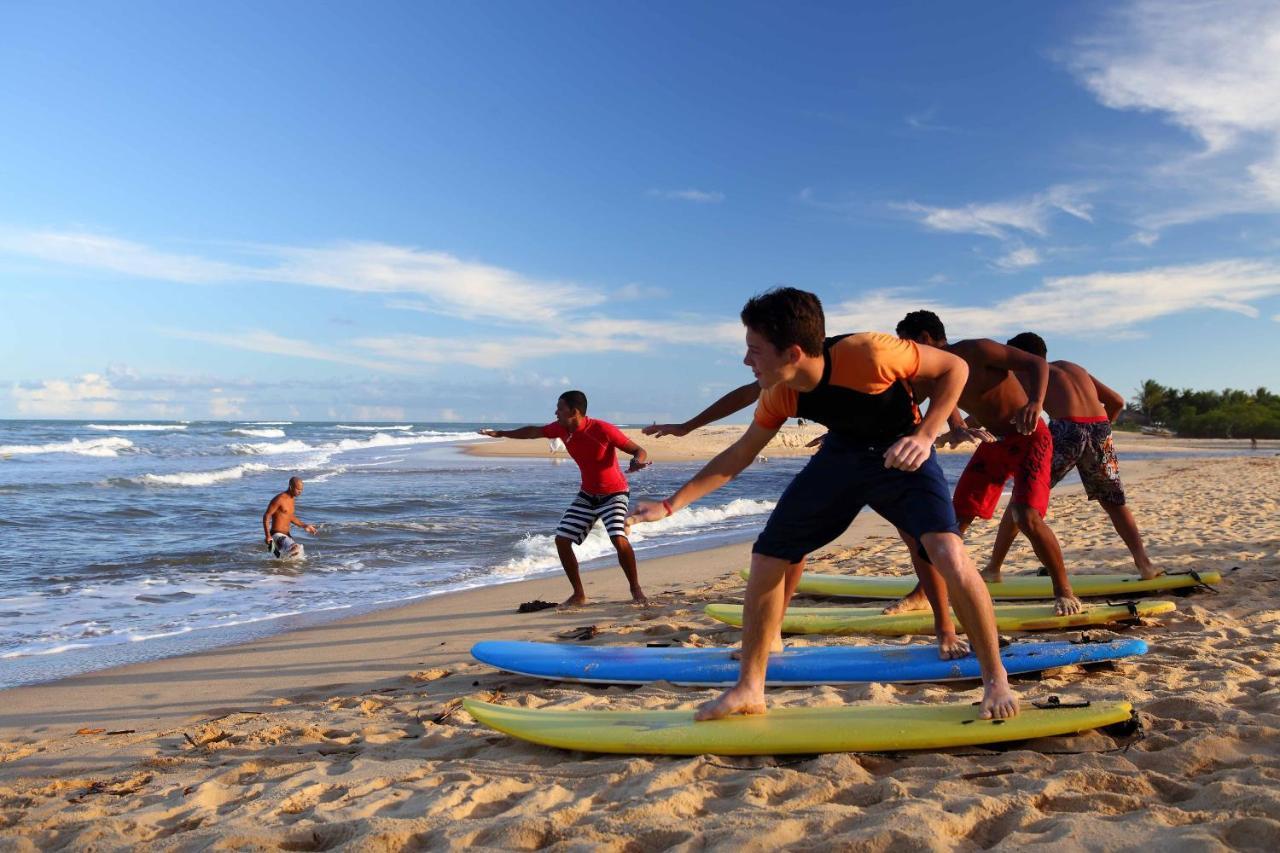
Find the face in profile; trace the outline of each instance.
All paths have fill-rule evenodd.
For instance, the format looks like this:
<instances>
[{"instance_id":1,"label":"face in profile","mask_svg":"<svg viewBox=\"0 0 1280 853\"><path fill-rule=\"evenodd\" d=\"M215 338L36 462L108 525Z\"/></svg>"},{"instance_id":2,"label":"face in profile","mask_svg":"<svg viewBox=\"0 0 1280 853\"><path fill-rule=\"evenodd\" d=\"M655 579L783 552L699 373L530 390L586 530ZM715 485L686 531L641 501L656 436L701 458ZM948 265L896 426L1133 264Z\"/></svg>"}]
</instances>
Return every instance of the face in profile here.
<instances>
[{"instance_id":1,"label":"face in profile","mask_svg":"<svg viewBox=\"0 0 1280 853\"><path fill-rule=\"evenodd\" d=\"M768 388L788 379L793 371L793 360L790 356L790 348L780 351L766 338L753 330L746 329L746 354L743 360L744 364L750 368L762 388Z\"/></svg>"}]
</instances>

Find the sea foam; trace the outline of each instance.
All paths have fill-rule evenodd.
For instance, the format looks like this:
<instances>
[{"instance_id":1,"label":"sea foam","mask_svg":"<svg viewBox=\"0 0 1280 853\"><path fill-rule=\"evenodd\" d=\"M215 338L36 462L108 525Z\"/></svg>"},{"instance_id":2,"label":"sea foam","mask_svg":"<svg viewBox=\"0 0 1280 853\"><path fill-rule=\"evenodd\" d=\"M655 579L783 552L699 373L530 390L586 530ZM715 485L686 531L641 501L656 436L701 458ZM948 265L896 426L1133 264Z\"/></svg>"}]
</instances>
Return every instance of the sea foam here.
<instances>
[{"instance_id":1,"label":"sea foam","mask_svg":"<svg viewBox=\"0 0 1280 853\"><path fill-rule=\"evenodd\" d=\"M137 424L88 424L86 428L102 431L158 431L187 430L187 424L148 424L141 423Z\"/></svg>"},{"instance_id":2,"label":"sea foam","mask_svg":"<svg viewBox=\"0 0 1280 853\"><path fill-rule=\"evenodd\" d=\"M380 426L356 425L350 425L338 424L335 428L341 430L364 431L374 432L387 431L407 431L412 429L412 425Z\"/></svg>"},{"instance_id":3,"label":"sea foam","mask_svg":"<svg viewBox=\"0 0 1280 853\"><path fill-rule=\"evenodd\" d=\"M232 433L251 437L268 438L281 438L285 437L285 430L277 428L266 428L264 429L231 429Z\"/></svg>"},{"instance_id":4,"label":"sea foam","mask_svg":"<svg viewBox=\"0 0 1280 853\"><path fill-rule=\"evenodd\" d=\"M199 472L181 472L170 474L145 474L135 480L136 482L152 485L195 486L211 485L220 482L239 479L247 474L271 470L270 466L259 463L247 463L230 468Z\"/></svg>"},{"instance_id":5,"label":"sea foam","mask_svg":"<svg viewBox=\"0 0 1280 853\"><path fill-rule=\"evenodd\" d=\"M127 439L116 437L80 441L74 438L67 442L51 443L40 445L0 445L0 457L7 455L27 455L63 453L99 457L116 457L119 451L134 447L133 443Z\"/></svg>"}]
</instances>

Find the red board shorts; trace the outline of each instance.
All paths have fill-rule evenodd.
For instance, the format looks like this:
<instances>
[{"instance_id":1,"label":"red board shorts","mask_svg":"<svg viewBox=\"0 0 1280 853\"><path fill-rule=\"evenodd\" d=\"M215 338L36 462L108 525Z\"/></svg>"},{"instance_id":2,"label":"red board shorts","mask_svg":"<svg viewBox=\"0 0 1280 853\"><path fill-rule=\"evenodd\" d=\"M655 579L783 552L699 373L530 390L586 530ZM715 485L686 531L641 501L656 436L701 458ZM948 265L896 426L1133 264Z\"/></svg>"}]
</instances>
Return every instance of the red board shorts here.
<instances>
[{"instance_id":1,"label":"red board shorts","mask_svg":"<svg viewBox=\"0 0 1280 853\"><path fill-rule=\"evenodd\" d=\"M953 497L953 504L957 517L991 519L1007 481L1012 476L1014 483L1011 503L1032 507L1043 517L1047 511L1050 489L1053 449L1053 439L1045 423L1039 420L1035 429L1030 435L1017 434L979 445L960 478Z\"/></svg>"}]
</instances>

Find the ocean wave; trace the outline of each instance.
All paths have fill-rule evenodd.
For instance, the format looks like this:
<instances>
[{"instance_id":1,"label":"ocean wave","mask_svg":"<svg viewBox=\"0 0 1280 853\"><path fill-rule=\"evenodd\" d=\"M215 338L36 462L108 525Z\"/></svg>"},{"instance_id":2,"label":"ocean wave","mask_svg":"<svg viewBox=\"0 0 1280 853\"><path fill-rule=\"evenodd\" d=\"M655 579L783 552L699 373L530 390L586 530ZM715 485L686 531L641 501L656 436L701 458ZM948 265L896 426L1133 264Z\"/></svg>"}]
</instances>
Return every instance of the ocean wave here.
<instances>
[{"instance_id":1,"label":"ocean wave","mask_svg":"<svg viewBox=\"0 0 1280 853\"><path fill-rule=\"evenodd\" d=\"M406 435L394 435L379 433L364 439L342 439L336 442L312 445L297 439L280 442L239 443L230 445L229 450L236 455L268 455L291 454L308 452L327 453L344 452L372 448L413 445L480 438L480 434L471 432L447 433L434 432Z\"/></svg>"},{"instance_id":2,"label":"ocean wave","mask_svg":"<svg viewBox=\"0 0 1280 853\"><path fill-rule=\"evenodd\" d=\"M277 428L268 428L266 429L231 429L232 433L246 436L264 438L281 438L285 437L285 430Z\"/></svg>"},{"instance_id":3,"label":"ocean wave","mask_svg":"<svg viewBox=\"0 0 1280 853\"><path fill-rule=\"evenodd\" d=\"M179 472L171 474L144 474L133 481L149 485L194 486L211 485L220 482L239 479L247 474L258 473L271 470L271 466L259 463L246 463L230 468L199 472Z\"/></svg>"},{"instance_id":4,"label":"ocean wave","mask_svg":"<svg viewBox=\"0 0 1280 853\"><path fill-rule=\"evenodd\" d=\"M252 426L285 426L294 424L290 421L261 421L259 422L241 422L242 424Z\"/></svg>"},{"instance_id":5,"label":"ocean wave","mask_svg":"<svg viewBox=\"0 0 1280 853\"><path fill-rule=\"evenodd\" d=\"M97 457L117 457L119 451L129 449L135 445L127 439L116 437L82 441L74 438L67 442L38 445L0 445L0 456L11 455L27 455L64 453Z\"/></svg>"},{"instance_id":6,"label":"ocean wave","mask_svg":"<svg viewBox=\"0 0 1280 853\"><path fill-rule=\"evenodd\" d=\"M633 526L629 538L633 546L646 540L661 536L684 536L699 532L732 518L765 514L771 511L777 503L772 501L737 499L719 507L694 507L657 522ZM553 535L530 534L516 544L519 556L494 569L496 576L513 579L560 566ZM614 547L601 524L596 524L582 544L573 547L580 561L586 561L614 553Z\"/></svg>"},{"instance_id":7,"label":"ocean wave","mask_svg":"<svg viewBox=\"0 0 1280 853\"><path fill-rule=\"evenodd\" d=\"M274 443L268 442L231 444L229 450L236 455L272 455L292 453L300 453L316 451L323 449L295 439L282 442Z\"/></svg>"},{"instance_id":8,"label":"ocean wave","mask_svg":"<svg viewBox=\"0 0 1280 853\"><path fill-rule=\"evenodd\" d=\"M382 426L352 425L339 424L334 428L342 430L365 431L373 432L390 431L408 431L412 429L412 425Z\"/></svg>"},{"instance_id":9,"label":"ocean wave","mask_svg":"<svg viewBox=\"0 0 1280 853\"><path fill-rule=\"evenodd\" d=\"M88 424L86 428L103 431L156 431L187 430L187 424L150 424L140 423L138 424L121 424L117 425L105 424Z\"/></svg>"}]
</instances>

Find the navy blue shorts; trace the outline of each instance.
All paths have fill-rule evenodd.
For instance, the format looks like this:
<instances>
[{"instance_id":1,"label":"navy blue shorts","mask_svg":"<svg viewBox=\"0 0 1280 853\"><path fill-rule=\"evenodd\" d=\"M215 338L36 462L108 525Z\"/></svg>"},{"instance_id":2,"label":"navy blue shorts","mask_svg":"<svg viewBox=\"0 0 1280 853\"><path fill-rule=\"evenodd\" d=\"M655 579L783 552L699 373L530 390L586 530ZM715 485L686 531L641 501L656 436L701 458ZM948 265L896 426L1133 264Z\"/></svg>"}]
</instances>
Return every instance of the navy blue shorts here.
<instances>
[{"instance_id":1,"label":"navy blue shorts","mask_svg":"<svg viewBox=\"0 0 1280 853\"><path fill-rule=\"evenodd\" d=\"M917 539L926 533L943 532L960 533L947 484L934 452L918 470L910 472L885 467L884 454L888 447L854 446L830 433L817 453L787 487L753 547L753 553L796 562L841 536L864 506L868 506L891 523Z\"/></svg>"}]
</instances>

